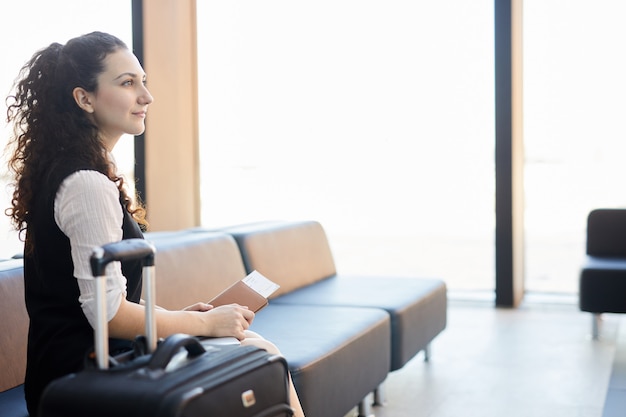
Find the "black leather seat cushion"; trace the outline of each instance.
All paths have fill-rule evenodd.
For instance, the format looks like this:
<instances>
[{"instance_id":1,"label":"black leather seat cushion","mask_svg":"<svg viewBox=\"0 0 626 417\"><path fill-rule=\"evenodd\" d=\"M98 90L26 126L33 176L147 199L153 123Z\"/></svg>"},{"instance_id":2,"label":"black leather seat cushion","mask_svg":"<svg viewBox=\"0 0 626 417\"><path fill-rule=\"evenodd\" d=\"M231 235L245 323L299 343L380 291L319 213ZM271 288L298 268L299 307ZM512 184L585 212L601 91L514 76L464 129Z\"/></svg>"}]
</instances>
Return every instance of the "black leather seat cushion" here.
<instances>
[{"instance_id":1,"label":"black leather seat cushion","mask_svg":"<svg viewBox=\"0 0 626 417\"><path fill-rule=\"evenodd\" d=\"M588 256L581 270L579 293L579 306L582 311L597 313L626 313L626 258L615 258Z\"/></svg>"},{"instance_id":2,"label":"black leather seat cushion","mask_svg":"<svg viewBox=\"0 0 626 417\"><path fill-rule=\"evenodd\" d=\"M330 306L345 306L384 309L391 317L391 355L390 372L399 369L424 348L446 327L447 315L447 302L446 287L443 281L436 279L375 276L377 277L335 276L276 298L272 302L276 304Z\"/></svg>"}]
</instances>

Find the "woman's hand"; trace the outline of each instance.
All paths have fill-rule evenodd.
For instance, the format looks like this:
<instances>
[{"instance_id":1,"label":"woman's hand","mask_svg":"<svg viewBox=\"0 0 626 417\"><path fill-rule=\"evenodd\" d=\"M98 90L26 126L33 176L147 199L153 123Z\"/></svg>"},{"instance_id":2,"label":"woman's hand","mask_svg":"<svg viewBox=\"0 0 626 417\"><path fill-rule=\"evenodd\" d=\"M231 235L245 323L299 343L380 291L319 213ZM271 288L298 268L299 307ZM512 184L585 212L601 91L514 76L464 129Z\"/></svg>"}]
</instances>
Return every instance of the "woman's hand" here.
<instances>
[{"instance_id":1,"label":"woman's hand","mask_svg":"<svg viewBox=\"0 0 626 417\"><path fill-rule=\"evenodd\" d=\"M245 332L250 326L254 318L255 314L245 306L241 306L237 304L230 304L212 308L206 311L202 312L203 318L206 324L206 336L215 337L235 337L239 340L243 340L246 336Z\"/></svg>"}]
</instances>

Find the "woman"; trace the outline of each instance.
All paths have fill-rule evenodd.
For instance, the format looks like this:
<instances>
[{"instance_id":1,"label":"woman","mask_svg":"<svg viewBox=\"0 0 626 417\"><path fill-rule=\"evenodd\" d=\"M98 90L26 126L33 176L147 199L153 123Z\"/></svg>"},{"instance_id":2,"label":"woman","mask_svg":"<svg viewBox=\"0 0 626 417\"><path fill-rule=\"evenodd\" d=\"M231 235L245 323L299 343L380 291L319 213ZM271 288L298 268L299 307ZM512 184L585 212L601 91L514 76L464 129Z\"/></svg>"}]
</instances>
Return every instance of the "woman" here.
<instances>
[{"instance_id":1,"label":"woman","mask_svg":"<svg viewBox=\"0 0 626 417\"><path fill-rule=\"evenodd\" d=\"M22 69L8 102L7 120L14 125L9 166L15 177L15 188L11 206L7 212L16 228L25 239L24 262L26 305L30 317L25 388L26 401L31 416L36 416L39 399L46 385L55 378L80 370L86 353L92 345L95 308L93 281L89 266L89 257L93 247L124 239L142 237L142 228L146 228L145 211L128 193L122 177L117 174L111 151L123 134L139 135L144 131L147 110L153 99L146 87L146 76L138 60L122 41L109 34L95 32L69 40L65 46L55 43L37 52ZM159 337L180 333L217 337L234 336L246 344L253 344L277 353L276 346L247 330L255 316L253 312L239 305L213 307L204 303L197 303L180 311L156 310L157 332ZM141 266L135 262L111 263L106 270L109 329L111 352L120 352L130 347L130 340L143 332L144 309L141 305ZM292 404L298 416L303 414L292 384Z\"/></svg>"}]
</instances>

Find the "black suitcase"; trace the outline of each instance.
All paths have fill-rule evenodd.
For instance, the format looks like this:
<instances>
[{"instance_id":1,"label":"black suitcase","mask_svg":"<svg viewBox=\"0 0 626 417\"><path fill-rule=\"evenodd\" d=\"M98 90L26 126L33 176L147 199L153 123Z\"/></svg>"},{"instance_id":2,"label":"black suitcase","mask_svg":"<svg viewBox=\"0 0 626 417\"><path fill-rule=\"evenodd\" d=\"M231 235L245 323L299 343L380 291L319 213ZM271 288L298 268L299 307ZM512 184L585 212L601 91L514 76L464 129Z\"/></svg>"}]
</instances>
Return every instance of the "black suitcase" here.
<instances>
[{"instance_id":1,"label":"black suitcase","mask_svg":"<svg viewBox=\"0 0 626 417\"><path fill-rule=\"evenodd\" d=\"M49 384L42 396L39 415L43 417L123 417L127 416L176 417L249 417L291 416L293 412L289 404L288 370L286 360L281 355L272 355L261 349L251 346L219 346L205 345L196 337L179 334L171 336L157 344L154 317L154 247L142 239L130 239L97 248L91 258L92 271L98 282L98 318L106 317L104 303L104 279L100 278L109 262L130 259L144 259L144 280L146 300L146 335L134 354L111 360L108 354L108 332L105 320L99 319L95 332L95 356L98 364L87 365L84 370L58 379Z\"/></svg>"}]
</instances>

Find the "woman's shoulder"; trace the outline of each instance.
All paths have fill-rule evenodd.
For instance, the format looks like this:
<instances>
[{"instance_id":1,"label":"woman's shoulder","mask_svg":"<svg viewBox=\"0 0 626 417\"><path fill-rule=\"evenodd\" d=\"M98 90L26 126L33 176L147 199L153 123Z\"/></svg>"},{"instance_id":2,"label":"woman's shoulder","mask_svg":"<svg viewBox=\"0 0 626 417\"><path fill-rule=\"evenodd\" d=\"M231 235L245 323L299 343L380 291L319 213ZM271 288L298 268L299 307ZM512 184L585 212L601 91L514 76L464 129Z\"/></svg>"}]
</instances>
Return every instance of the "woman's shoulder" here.
<instances>
[{"instance_id":1,"label":"woman's shoulder","mask_svg":"<svg viewBox=\"0 0 626 417\"><path fill-rule=\"evenodd\" d=\"M87 169L80 169L71 173L65 177L61 184L61 188L70 188L74 190L81 189L93 190L94 188L101 189L108 189L117 191L117 187L115 183L105 175L99 171Z\"/></svg>"},{"instance_id":2,"label":"woman's shoulder","mask_svg":"<svg viewBox=\"0 0 626 417\"><path fill-rule=\"evenodd\" d=\"M91 213L110 213L120 208L119 197L119 191L115 183L109 179L106 175L94 170L79 170L71 174L64 179L59 188L54 200L54 208L57 224L65 224L65 216L73 217L77 212L87 211Z\"/></svg>"}]
</instances>

